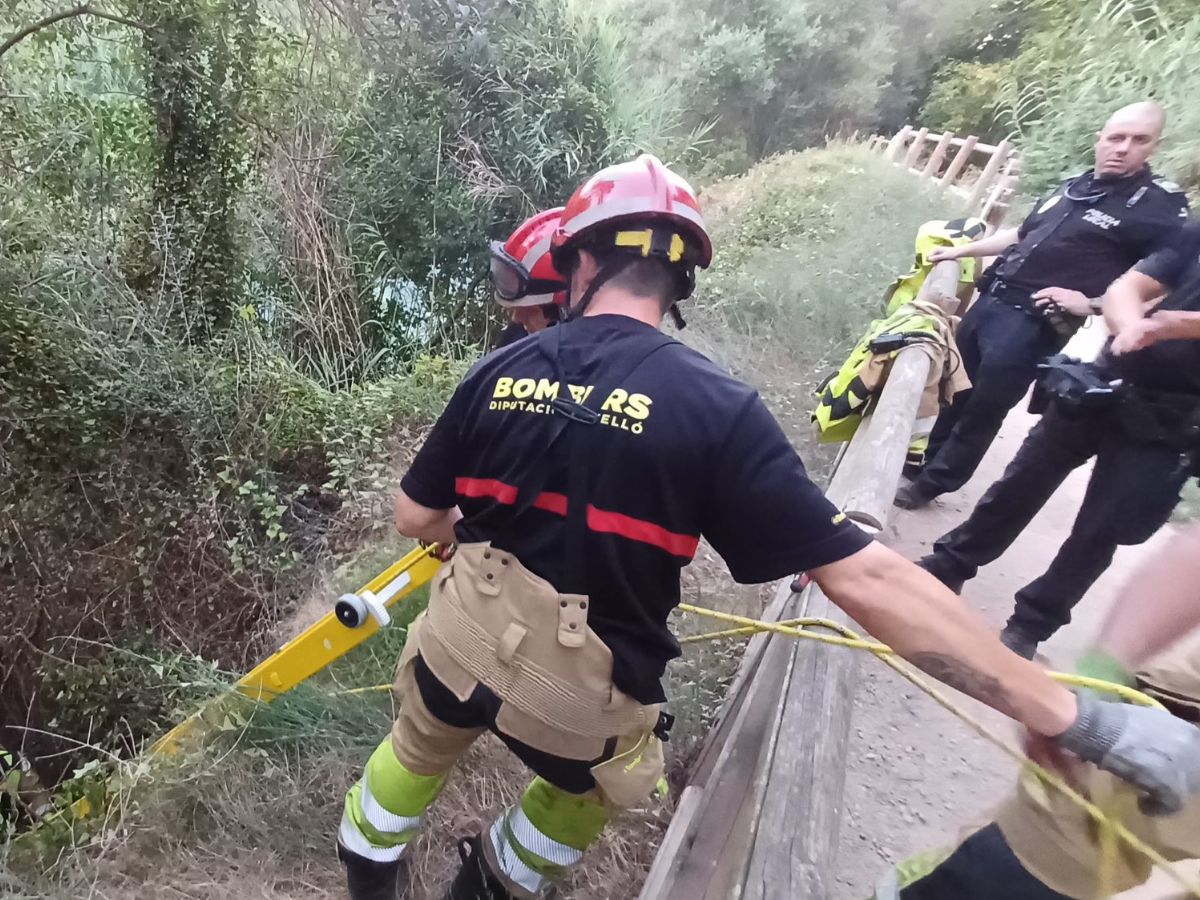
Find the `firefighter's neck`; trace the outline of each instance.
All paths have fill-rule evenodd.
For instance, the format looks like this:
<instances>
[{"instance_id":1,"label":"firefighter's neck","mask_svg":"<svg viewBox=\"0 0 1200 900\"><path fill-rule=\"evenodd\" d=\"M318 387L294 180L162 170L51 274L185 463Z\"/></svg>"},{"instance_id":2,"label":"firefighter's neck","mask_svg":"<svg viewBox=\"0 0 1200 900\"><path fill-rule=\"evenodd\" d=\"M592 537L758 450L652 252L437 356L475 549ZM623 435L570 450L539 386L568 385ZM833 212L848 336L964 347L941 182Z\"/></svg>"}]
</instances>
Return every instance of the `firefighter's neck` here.
<instances>
[{"instance_id":1,"label":"firefighter's neck","mask_svg":"<svg viewBox=\"0 0 1200 900\"><path fill-rule=\"evenodd\" d=\"M599 315L622 315L639 321L656 328L661 327L664 316L660 301L656 298L639 296L619 287L606 285L600 288L593 297L584 313L584 317Z\"/></svg>"}]
</instances>

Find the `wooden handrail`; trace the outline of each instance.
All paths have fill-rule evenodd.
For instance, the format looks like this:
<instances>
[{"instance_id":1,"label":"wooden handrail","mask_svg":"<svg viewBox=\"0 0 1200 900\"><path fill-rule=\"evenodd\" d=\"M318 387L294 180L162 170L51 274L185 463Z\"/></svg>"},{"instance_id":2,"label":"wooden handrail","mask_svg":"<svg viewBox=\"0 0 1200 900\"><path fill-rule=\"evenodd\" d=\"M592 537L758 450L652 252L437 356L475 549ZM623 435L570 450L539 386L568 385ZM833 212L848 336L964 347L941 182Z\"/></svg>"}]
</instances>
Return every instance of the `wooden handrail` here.
<instances>
[{"instance_id":1,"label":"wooden handrail","mask_svg":"<svg viewBox=\"0 0 1200 900\"><path fill-rule=\"evenodd\" d=\"M856 670L860 654L812 641L795 641L779 635L761 634L753 638L720 717L705 746L641 892L639 900L785 900L827 897L838 834ZM878 400L860 426L837 467L826 494L843 509L887 523L920 400L931 373L929 356L918 346L899 352ZM781 583L763 619L817 616L849 621L814 585L797 595ZM959 262L938 263L918 295L951 312L957 305Z\"/></svg>"},{"instance_id":2,"label":"wooden handrail","mask_svg":"<svg viewBox=\"0 0 1200 900\"><path fill-rule=\"evenodd\" d=\"M928 128L906 125L890 138L877 135L870 138L867 145L870 150L883 150L884 158L928 180L936 180L938 184L965 199L968 214L982 217L993 227L999 226L1008 209L1007 198L1016 192L1020 173L1019 155L1013 143L1007 139L995 145L981 142L973 135L961 137L948 132L932 133ZM960 185L973 160L982 160L982 167L977 179ZM952 148L956 150L947 166L946 161Z\"/></svg>"}]
</instances>

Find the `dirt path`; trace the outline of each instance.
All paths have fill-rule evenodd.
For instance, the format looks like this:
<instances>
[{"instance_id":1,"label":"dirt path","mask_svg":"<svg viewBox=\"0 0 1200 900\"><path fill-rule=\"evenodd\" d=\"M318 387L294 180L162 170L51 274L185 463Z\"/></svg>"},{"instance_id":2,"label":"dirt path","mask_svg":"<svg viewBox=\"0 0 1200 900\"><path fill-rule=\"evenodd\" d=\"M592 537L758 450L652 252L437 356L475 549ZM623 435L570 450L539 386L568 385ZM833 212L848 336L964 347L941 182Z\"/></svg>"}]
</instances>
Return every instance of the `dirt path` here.
<instances>
[{"instance_id":1,"label":"dirt path","mask_svg":"<svg viewBox=\"0 0 1200 900\"><path fill-rule=\"evenodd\" d=\"M914 852L948 844L990 819L990 813L1011 788L1017 770L1009 759L887 669L868 660L863 663L853 719L838 867L841 875L832 900L861 900L871 895L876 879L888 866ZM1008 552L967 585L963 598L999 628L1011 612L1013 592L1044 571L1070 527L1083 495L1089 469L1080 469L1069 478ZM913 560L926 552L934 540L963 520L986 488L1000 475L1034 421L1021 404L1009 417L975 477L962 491L917 512L897 512L889 528L889 544ZM1074 622L1042 647L1055 666L1067 666L1095 632L1133 566L1147 549L1166 538L1166 529L1145 546L1120 549L1114 563L1076 610ZM1157 879L1152 886L1124 896L1144 900L1178 896ZM1096 348L1103 335L1093 327L1071 348L1081 355ZM963 698L981 717L1003 730L1013 727L989 710Z\"/></svg>"}]
</instances>

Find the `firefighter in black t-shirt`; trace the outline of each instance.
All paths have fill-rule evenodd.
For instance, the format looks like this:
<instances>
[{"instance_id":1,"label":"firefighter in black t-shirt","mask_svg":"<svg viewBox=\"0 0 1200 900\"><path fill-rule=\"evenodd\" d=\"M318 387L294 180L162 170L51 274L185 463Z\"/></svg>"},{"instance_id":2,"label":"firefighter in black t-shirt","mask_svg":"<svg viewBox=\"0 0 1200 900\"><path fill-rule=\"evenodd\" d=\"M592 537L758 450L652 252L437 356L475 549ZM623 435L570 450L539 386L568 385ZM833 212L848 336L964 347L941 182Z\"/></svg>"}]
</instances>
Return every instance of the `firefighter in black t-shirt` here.
<instances>
[{"instance_id":1,"label":"firefighter in black t-shirt","mask_svg":"<svg viewBox=\"0 0 1200 900\"><path fill-rule=\"evenodd\" d=\"M396 504L396 525L404 534L459 547L432 582L429 610L411 629L397 672L398 719L347 798L337 843L354 900L394 898L407 846L456 761L486 729L495 733L537 776L520 800L485 832L459 843L462 865L447 895L450 899L533 897L580 858L613 813L644 801L660 779L670 718L661 712L663 668L680 651L667 620L679 600L681 572L705 536L742 582L765 582L804 570L868 630L914 663L1083 756L1116 769L1157 796L1169 782L1161 768L1200 762L1149 756L1163 723L1145 711L1073 696L1033 665L1006 651L986 627L934 578L867 537L824 498L756 392L659 330L664 315L691 293L695 266L708 266L712 250L696 198L689 185L651 156L600 171L572 196L553 239L554 262L570 283L569 321L486 356L466 375L403 480Z\"/></svg>"},{"instance_id":2,"label":"firefighter in black t-shirt","mask_svg":"<svg viewBox=\"0 0 1200 900\"><path fill-rule=\"evenodd\" d=\"M1041 361L1059 351L1086 316L1098 312L1099 298L1113 280L1171 240L1187 213L1187 199L1177 186L1154 177L1147 163L1160 141L1165 119L1158 104L1140 103L1116 111L1097 136L1094 169L1063 183L1039 203L1018 229L1005 229L972 244L935 251L932 260L1001 255L979 281L980 295L962 320L955 337L972 388L958 393L936 419L920 474L897 492L896 505L909 509L922 507L939 495L959 490L973 475L1006 416L1027 392Z\"/></svg>"},{"instance_id":3,"label":"firefighter in black t-shirt","mask_svg":"<svg viewBox=\"0 0 1200 900\"><path fill-rule=\"evenodd\" d=\"M519 225L505 242L494 241L490 247L490 274L496 302L507 312L511 320L510 324L502 333L497 346L502 347L560 322L562 309L566 302L566 283L554 267L550 251L550 241L559 224L562 208L558 207L535 214Z\"/></svg>"},{"instance_id":4,"label":"firefighter in black t-shirt","mask_svg":"<svg viewBox=\"0 0 1200 900\"><path fill-rule=\"evenodd\" d=\"M1035 403L1046 407L1042 420L1033 428L1000 480L989 488L966 522L938 540L920 564L956 591L985 564L999 558L1071 471L1096 457L1084 500L1070 533L1045 574L1017 592L1015 609L1001 637L1012 650L1031 659L1038 645L1070 620L1071 609L1111 562L1117 546L1143 543L1168 520L1186 480L1194 473L1200 447L1200 317L1200 223L1191 222L1180 231L1172 245L1140 263L1111 287L1104 299L1104 315L1115 337L1096 363L1084 365L1061 357L1053 359L1034 392ZM1167 291L1167 297L1147 314L1147 310Z\"/></svg>"}]
</instances>

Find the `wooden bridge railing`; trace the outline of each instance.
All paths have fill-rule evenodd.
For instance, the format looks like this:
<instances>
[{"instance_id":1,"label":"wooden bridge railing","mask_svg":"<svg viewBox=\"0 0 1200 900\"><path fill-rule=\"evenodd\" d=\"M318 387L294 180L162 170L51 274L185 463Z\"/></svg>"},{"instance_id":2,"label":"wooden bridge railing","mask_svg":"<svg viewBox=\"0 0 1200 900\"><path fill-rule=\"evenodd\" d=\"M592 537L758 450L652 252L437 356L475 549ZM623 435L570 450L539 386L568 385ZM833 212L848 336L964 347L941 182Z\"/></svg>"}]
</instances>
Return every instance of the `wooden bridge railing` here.
<instances>
[{"instance_id":1,"label":"wooden bridge railing","mask_svg":"<svg viewBox=\"0 0 1200 900\"><path fill-rule=\"evenodd\" d=\"M996 225L1003 220L1018 186L1021 172L1021 156L1015 145L1007 139L995 145L980 142L976 136L959 137L949 131L934 135L927 129L907 125L891 137L874 136L867 141L868 147L883 154L886 159L927 180L934 181L965 200L967 212Z\"/></svg>"},{"instance_id":2,"label":"wooden bridge railing","mask_svg":"<svg viewBox=\"0 0 1200 900\"><path fill-rule=\"evenodd\" d=\"M718 721L710 733L638 900L821 900L829 895L839 836L847 749L860 653L813 641L795 640L781 635L761 634L752 639ZM887 524L921 396L930 375L930 357L915 346L898 353L879 399L860 426L835 471L826 494L857 521ZM851 624L814 584L798 594L782 583L762 618L775 621L803 616L815 616ZM952 311L957 305L958 262L938 263L920 296Z\"/></svg>"}]
</instances>

